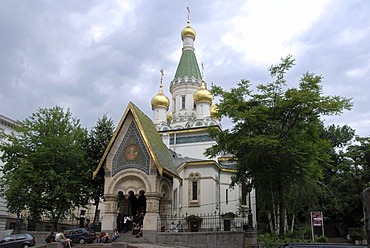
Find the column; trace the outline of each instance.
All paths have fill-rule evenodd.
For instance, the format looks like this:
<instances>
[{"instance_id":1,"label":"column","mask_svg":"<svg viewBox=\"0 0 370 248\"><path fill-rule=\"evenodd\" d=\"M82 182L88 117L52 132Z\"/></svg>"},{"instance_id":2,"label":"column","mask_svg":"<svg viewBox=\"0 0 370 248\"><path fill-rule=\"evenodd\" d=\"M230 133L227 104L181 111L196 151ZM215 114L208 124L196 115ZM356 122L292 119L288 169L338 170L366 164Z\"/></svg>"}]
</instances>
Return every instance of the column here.
<instances>
[{"instance_id":1,"label":"column","mask_svg":"<svg viewBox=\"0 0 370 248\"><path fill-rule=\"evenodd\" d=\"M108 232L111 233L116 227L116 223L118 207L118 197L115 195L104 195L105 201L105 207L104 211L102 215L102 231Z\"/></svg>"},{"instance_id":2,"label":"column","mask_svg":"<svg viewBox=\"0 0 370 248\"><path fill-rule=\"evenodd\" d=\"M158 193L147 193L145 194L146 198L146 204L147 204L143 227L143 238L151 242L156 242L156 236L158 223L159 213L159 200L160 198Z\"/></svg>"}]
</instances>

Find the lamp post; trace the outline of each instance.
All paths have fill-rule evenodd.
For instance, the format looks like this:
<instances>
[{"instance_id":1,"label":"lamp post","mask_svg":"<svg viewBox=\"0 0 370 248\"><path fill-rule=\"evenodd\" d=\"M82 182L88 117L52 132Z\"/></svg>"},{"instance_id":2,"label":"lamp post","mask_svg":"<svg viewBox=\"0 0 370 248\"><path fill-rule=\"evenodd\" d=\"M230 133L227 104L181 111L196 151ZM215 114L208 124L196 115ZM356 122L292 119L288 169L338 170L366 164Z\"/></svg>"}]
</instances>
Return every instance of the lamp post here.
<instances>
[{"instance_id":1,"label":"lamp post","mask_svg":"<svg viewBox=\"0 0 370 248\"><path fill-rule=\"evenodd\" d=\"M251 201L251 192L253 187L251 181L252 180L248 180L248 182L246 186L246 189L248 193L248 202L249 200L248 205L249 205L248 212L248 229L254 229L253 224L252 206Z\"/></svg>"}]
</instances>

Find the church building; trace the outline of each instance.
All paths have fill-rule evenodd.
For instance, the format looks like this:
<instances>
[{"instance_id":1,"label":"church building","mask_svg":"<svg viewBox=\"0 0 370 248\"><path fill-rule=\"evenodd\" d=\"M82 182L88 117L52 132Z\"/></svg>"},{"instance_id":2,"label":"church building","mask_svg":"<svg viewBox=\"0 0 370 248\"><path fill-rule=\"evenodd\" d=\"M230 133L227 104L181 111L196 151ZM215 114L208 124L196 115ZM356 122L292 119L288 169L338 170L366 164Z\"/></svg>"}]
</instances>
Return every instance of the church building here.
<instances>
[{"instance_id":1,"label":"church building","mask_svg":"<svg viewBox=\"0 0 370 248\"><path fill-rule=\"evenodd\" d=\"M202 217L211 215L219 218L222 224L224 219L239 215L245 210L251 210L255 214L255 191L245 192L245 188L238 185L233 188L230 187L232 175L236 172L234 163L230 162L230 156L224 156L213 159L208 158L204 154L205 150L217 142L208 135L209 127L220 128L220 120L215 117L217 109L204 77L204 69L200 70L196 57L194 43L197 32L191 27L188 15L187 26L180 32L183 44L181 57L174 77L169 86L171 97L165 96L163 92L163 70L160 77L159 92L151 99L152 115L152 120L134 104L130 101L99 164L94 172L95 177L103 167L105 176L104 195L105 201L101 208L102 230L110 231L117 227L117 218L119 214L132 215L138 211L146 214L143 221L144 237L149 240L154 240L155 233L162 227L167 231L171 220L180 220L187 231L198 231L202 226ZM223 224L213 227L221 231L226 230ZM246 201L247 197L253 200Z\"/></svg>"}]
</instances>

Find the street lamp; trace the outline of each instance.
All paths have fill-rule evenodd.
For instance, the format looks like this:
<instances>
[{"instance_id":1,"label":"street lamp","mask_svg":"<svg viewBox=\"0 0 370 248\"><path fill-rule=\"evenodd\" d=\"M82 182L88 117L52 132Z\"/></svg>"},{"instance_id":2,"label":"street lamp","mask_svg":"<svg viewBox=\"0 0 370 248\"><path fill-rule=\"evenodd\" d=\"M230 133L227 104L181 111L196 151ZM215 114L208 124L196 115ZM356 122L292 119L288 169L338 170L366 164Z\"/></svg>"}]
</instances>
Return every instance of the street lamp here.
<instances>
[{"instance_id":1,"label":"street lamp","mask_svg":"<svg viewBox=\"0 0 370 248\"><path fill-rule=\"evenodd\" d=\"M248 180L248 182L246 186L246 189L248 193L248 202L249 200L248 206L249 204L248 213L248 229L254 229L253 224L252 206L251 201L251 192L253 187L252 184L251 180Z\"/></svg>"}]
</instances>

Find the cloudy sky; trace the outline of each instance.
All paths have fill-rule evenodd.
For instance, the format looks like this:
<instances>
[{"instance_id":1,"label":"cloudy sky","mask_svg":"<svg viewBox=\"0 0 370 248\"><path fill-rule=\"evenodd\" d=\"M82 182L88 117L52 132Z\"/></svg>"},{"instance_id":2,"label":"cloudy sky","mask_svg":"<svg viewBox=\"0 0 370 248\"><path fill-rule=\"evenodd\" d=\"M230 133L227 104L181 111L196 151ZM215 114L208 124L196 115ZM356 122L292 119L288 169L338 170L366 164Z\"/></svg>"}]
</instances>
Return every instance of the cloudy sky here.
<instances>
[{"instance_id":1,"label":"cloudy sky","mask_svg":"<svg viewBox=\"0 0 370 248\"><path fill-rule=\"evenodd\" d=\"M181 53L182 44L180 32L186 26L187 14L186 6L190 7L191 26L198 32L195 42L196 54L199 64L203 62L205 67L205 79L207 83L214 83L227 89L234 86L242 77L251 80L254 85L271 81L267 69L291 53L296 60L296 66L288 73L289 87L295 86L303 73L308 71L323 75L323 91L325 95L337 95L353 98L354 108L337 117L325 117L326 124L349 125L361 136L370 136L370 103L368 82L370 77L370 0L241 0L227 1L215 0L202 1L138 0L134 1L118 0L97 1L77 0L50 1L44 0L2 0L0 6L0 114L16 120L23 120L40 108L48 108L58 105L70 110L76 118L80 119L83 126L89 129L105 114L118 123L129 101L133 102L151 118L150 100L159 90L160 69L164 69L164 93L169 97L169 83L173 79Z\"/></svg>"}]
</instances>

